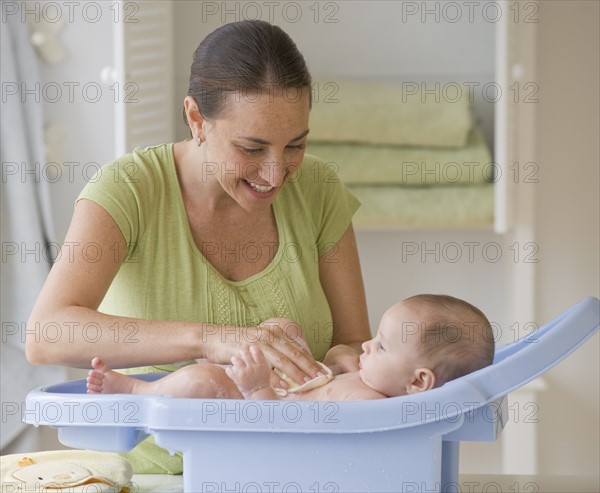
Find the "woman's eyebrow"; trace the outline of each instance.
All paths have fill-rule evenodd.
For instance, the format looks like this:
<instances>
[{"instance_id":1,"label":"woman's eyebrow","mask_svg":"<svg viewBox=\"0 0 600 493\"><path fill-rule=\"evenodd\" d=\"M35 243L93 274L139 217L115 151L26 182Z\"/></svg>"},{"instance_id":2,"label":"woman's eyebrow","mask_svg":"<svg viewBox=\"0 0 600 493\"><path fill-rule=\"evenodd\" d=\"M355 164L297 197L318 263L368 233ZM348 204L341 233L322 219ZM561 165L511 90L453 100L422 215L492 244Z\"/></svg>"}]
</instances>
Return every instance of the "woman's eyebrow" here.
<instances>
[{"instance_id":1,"label":"woman's eyebrow","mask_svg":"<svg viewBox=\"0 0 600 493\"><path fill-rule=\"evenodd\" d=\"M237 138L250 141L258 144L265 145L271 145L271 142L256 137L246 136L238 136ZM308 135L309 131L309 129L307 129L299 135L291 140L290 141L290 142L294 142L299 140Z\"/></svg>"}]
</instances>

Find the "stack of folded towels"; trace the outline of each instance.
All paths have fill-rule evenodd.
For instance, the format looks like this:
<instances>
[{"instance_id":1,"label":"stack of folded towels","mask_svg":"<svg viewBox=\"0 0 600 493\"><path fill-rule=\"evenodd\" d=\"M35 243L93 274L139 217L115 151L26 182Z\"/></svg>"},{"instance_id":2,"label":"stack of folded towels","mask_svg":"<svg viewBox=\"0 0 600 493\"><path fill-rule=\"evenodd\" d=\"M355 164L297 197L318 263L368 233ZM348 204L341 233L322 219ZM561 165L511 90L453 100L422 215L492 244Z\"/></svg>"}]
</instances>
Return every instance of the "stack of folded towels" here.
<instances>
[{"instance_id":1,"label":"stack of folded towels","mask_svg":"<svg viewBox=\"0 0 600 493\"><path fill-rule=\"evenodd\" d=\"M321 78L314 82L309 141L307 152L328 162L328 170L335 171L362 204L353 221L357 227L436 226L490 226L493 221L493 182L494 168L489 150L480 131L473 123L468 93L464 91L464 97L445 100L441 95L423 91L415 84L385 84Z\"/></svg>"}]
</instances>

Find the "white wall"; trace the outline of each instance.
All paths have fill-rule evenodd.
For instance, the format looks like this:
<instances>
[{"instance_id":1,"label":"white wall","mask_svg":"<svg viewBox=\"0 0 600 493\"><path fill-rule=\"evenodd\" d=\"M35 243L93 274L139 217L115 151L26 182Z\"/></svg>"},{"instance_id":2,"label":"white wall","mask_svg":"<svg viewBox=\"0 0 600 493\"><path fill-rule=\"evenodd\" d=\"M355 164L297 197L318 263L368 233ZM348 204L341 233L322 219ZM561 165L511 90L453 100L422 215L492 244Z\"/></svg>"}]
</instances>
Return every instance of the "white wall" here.
<instances>
[{"instance_id":1,"label":"white wall","mask_svg":"<svg viewBox=\"0 0 600 493\"><path fill-rule=\"evenodd\" d=\"M500 337L504 331L505 339L508 332L508 322L504 308L506 304L503 287L506 283L506 268L512 257L503 239L489 230L428 230L403 230L399 231L357 231L357 238L368 301L369 313L372 332L376 331L380 319L386 309L399 300L418 293L439 293L449 294L466 299L482 309L497 329Z\"/></svg>"},{"instance_id":2,"label":"white wall","mask_svg":"<svg viewBox=\"0 0 600 493\"><path fill-rule=\"evenodd\" d=\"M585 1L541 2L538 31L538 74L541 100L537 106L537 152L540 168L540 182L536 186L536 237L540 247L536 286L537 314L541 320L549 319L559 310L586 296L600 296L600 266L599 139L600 131L599 82L599 35L600 3ZM600 460L599 365L599 339L597 334L593 340L546 375L548 390L542 397L539 416L541 472L548 474L585 474L598 476Z\"/></svg>"}]
</instances>

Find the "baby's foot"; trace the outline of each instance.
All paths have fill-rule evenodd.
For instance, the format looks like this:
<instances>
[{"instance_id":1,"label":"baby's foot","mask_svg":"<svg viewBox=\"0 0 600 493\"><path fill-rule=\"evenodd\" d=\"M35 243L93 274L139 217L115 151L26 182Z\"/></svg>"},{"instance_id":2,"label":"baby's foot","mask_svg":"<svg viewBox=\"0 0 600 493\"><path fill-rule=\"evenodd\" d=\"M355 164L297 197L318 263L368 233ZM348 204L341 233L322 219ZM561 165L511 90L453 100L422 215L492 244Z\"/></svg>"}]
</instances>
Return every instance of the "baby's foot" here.
<instances>
[{"instance_id":1,"label":"baby's foot","mask_svg":"<svg viewBox=\"0 0 600 493\"><path fill-rule=\"evenodd\" d=\"M96 357L92 360L92 370L89 371L86 381L87 393L133 393L133 388L136 380L132 378L114 371L100 358Z\"/></svg>"}]
</instances>

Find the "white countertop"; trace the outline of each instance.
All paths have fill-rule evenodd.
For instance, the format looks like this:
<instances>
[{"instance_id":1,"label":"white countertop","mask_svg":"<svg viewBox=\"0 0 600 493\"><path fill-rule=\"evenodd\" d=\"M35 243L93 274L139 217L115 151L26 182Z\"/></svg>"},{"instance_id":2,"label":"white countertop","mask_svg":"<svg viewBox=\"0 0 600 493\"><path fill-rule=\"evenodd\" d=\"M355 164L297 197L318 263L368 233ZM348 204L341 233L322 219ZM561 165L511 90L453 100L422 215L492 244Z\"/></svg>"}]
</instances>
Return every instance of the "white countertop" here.
<instances>
[{"instance_id":1,"label":"white countertop","mask_svg":"<svg viewBox=\"0 0 600 493\"><path fill-rule=\"evenodd\" d=\"M132 482L134 487L131 493L183 493L183 475L139 474L132 476Z\"/></svg>"},{"instance_id":2,"label":"white countertop","mask_svg":"<svg viewBox=\"0 0 600 493\"><path fill-rule=\"evenodd\" d=\"M595 493L599 491L600 481L598 477L558 476L533 476L501 475L460 475L460 491L467 491L471 493L490 492L510 492L563 493L567 491L571 493ZM135 487L131 493L183 493L183 476L155 475L134 475L132 481Z\"/></svg>"}]
</instances>

